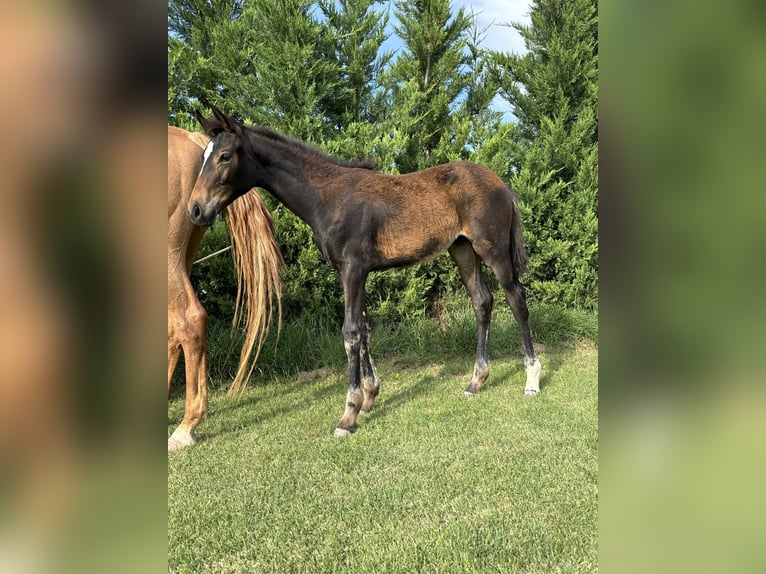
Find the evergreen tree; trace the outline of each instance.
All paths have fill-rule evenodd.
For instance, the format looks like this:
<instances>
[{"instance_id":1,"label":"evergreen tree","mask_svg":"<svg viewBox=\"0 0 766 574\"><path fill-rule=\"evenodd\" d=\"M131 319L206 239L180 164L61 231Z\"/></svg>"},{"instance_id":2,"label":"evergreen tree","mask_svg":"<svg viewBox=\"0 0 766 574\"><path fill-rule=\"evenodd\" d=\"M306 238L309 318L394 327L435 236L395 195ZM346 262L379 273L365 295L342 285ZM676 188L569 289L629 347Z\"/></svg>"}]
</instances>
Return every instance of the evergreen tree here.
<instances>
[{"instance_id":1,"label":"evergreen tree","mask_svg":"<svg viewBox=\"0 0 766 574\"><path fill-rule=\"evenodd\" d=\"M530 52L524 56L485 52L473 16L452 8L449 0L424 0L395 3L404 48L396 59L381 51L387 14L375 0L169 0L168 23L168 123L198 130L192 114L202 96L247 122L261 124L316 144L338 158L374 158L380 170L401 174L460 158L487 165L512 184L520 195L530 259L530 298L592 308L596 303L597 247L596 190L597 186L596 89L597 49L595 1L535 0L530 27L519 27ZM286 320L295 316L341 318L343 298L335 275L313 244L310 229L265 194L274 217L279 241L286 261L284 299ZM393 273L373 274L368 281L369 319L432 312L445 291L463 291L454 265L446 255L425 264ZM211 294L234 290L222 260L195 270L197 286ZM490 104L497 91L512 104L519 123L508 123ZM226 236L220 227L205 235L203 252L224 246ZM227 305L208 302L214 314L227 313Z\"/></svg>"},{"instance_id":2,"label":"evergreen tree","mask_svg":"<svg viewBox=\"0 0 766 574\"><path fill-rule=\"evenodd\" d=\"M339 130L346 128L350 123L369 120L372 95L379 74L388 64L392 56L391 52L380 54L380 48L387 37L385 30L388 20L388 13L375 11L374 7L381 0L319 0L319 6L326 20L325 26L328 37L328 51L325 58L337 61L339 75L337 89L324 104L328 115Z\"/></svg>"},{"instance_id":3,"label":"evergreen tree","mask_svg":"<svg viewBox=\"0 0 766 574\"><path fill-rule=\"evenodd\" d=\"M467 68L465 97L452 115L454 135L450 142L451 148L446 152L450 160L467 159L485 165L500 175L507 172L511 134L515 124L503 123L503 113L492 109L491 105L497 93L498 88L495 78L490 72L490 54L481 47L487 30L480 30L475 21L466 35L466 62Z\"/></svg>"},{"instance_id":4,"label":"evergreen tree","mask_svg":"<svg viewBox=\"0 0 766 574\"><path fill-rule=\"evenodd\" d=\"M380 96L380 76L391 63L392 52L381 52L381 46L388 36L385 31L388 20L388 11L374 10L380 0L319 0L319 5L325 17L326 34L329 40L326 58L337 62L339 75L336 89L322 102L328 118L334 130L332 136L323 142L325 149L332 155L347 158L375 158L377 166L384 170L393 163L379 143L381 130L381 122L390 122L390 102Z\"/></svg>"},{"instance_id":5,"label":"evergreen tree","mask_svg":"<svg viewBox=\"0 0 766 574\"><path fill-rule=\"evenodd\" d=\"M531 26L513 25L523 36L528 52L522 56L500 53L493 53L494 72L503 96L511 103L518 120L517 135L509 164L511 184L520 195L530 258L529 273L533 296L539 299L592 309L597 303L597 266L598 244L597 203L597 80L598 54L597 31L597 2L593 0L534 0L531 6Z\"/></svg>"},{"instance_id":6,"label":"evergreen tree","mask_svg":"<svg viewBox=\"0 0 766 574\"><path fill-rule=\"evenodd\" d=\"M312 14L312 4L303 0L170 0L168 22L169 97L170 119L177 125L184 122L183 114L188 116L200 97L204 97L249 122L264 124L303 139L319 142L327 132L328 120L323 105L337 90L339 64L335 60L326 58L328 38L324 28Z\"/></svg>"},{"instance_id":7,"label":"evergreen tree","mask_svg":"<svg viewBox=\"0 0 766 574\"><path fill-rule=\"evenodd\" d=\"M253 72L241 78L241 91L249 97L249 107L240 108L248 112L246 121L265 125L303 140L319 143L331 134L332 130L325 105L337 92L339 80L339 63L326 57L329 39L324 25L314 16L313 3L302 0L248 0L242 14L247 18L249 31L254 47Z\"/></svg>"},{"instance_id":8,"label":"evergreen tree","mask_svg":"<svg viewBox=\"0 0 766 574\"><path fill-rule=\"evenodd\" d=\"M168 123L194 130L193 107L201 96L216 102L221 98L235 97L240 91L235 86L238 74L232 74L232 70L238 70L240 74L252 73L249 63L252 59L253 49L248 44L247 24L242 19L243 0L169 0L168 8Z\"/></svg>"},{"instance_id":9,"label":"evergreen tree","mask_svg":"<svg viewBox=\"0 0 766 574\"><path fill-rule=\"evenodd\" d=\"M398 134L400 150L397 157L398 170L404 173L443 163L449 160L443 149L438 153L442 140L447 141L454 136L451 114L456 108L458 98L465 92L467 85L466 56L466 35L473 22L462 7L454 14L449 0L398 0L395 4L399 25L394 28L404 43L404 50L393 66L388 81L392 93L394 129Z\"/></svg>"}]
</instances>

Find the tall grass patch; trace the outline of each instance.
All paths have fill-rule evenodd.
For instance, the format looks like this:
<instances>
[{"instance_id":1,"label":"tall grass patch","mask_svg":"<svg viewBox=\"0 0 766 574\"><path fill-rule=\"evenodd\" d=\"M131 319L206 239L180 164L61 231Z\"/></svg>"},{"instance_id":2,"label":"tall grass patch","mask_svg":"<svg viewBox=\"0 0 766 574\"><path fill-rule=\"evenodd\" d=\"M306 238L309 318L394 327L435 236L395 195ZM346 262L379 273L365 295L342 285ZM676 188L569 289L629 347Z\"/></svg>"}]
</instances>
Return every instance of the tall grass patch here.
<instances>
[{"instance_id":1,"label":"tall grass patch","mask_svg":"<svg viewBox=\"0 0 766 574\"><path fill-rule=\"evenodd\" d=\"M473 356L476 345L476 322L468 297L451 297L442 301L435 315L417 314L393 318L373 315L370 319L373 355L377 360L387 358L395 359L399 365L417 364L424 356L439 357ZM262 349L251 384L261 384L302 372L325 368L339 370L345 368L346 360L341 331L342 316L336 320L303 318L284 324L279 334L274 327ZM593 311L560 308L541 304L531 306L529 322L535 344L539 346L556 346L583 341L596 344L598 331L598 316ZM210 384L214 388L229 385L235 376L242 338L240 333L232 333L230 323L211 319L208 335L208 363ZM490 332L491 360L521 356L521 344L518 326L501 295L495 293L495 305ZM182 393L183 362L174 379L174 394Z\"/></svg>"}]
</instances>

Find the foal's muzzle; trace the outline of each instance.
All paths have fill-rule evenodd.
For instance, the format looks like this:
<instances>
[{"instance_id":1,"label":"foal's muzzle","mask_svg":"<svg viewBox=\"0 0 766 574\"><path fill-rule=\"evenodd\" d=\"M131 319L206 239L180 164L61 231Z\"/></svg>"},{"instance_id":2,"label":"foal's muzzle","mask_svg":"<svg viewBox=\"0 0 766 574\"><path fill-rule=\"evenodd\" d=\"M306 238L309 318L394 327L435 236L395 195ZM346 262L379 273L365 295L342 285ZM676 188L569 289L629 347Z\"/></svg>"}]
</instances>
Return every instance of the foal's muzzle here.
<instances>
[{"instance_id":1,"label":"foal's muzzle","mask_svg":"<svg viewBox=\"0 0 766 574\"><path fill-rule=\"evenodd\" d=\"M190 207L189 214L190 219L194 224L204 226L210 226L214 223L217 213L216 209L207 209L198 202L194 202Z\"/></svg>"}]
</instances>

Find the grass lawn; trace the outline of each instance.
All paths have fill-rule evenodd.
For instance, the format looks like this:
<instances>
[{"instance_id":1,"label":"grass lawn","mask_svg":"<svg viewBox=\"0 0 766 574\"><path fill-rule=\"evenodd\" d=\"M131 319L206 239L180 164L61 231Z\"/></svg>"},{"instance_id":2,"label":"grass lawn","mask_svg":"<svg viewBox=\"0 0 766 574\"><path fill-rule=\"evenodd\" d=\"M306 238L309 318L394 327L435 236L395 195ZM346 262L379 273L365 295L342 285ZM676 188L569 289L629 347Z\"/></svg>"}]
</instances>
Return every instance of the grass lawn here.
<instances>
[{"instance_id":1,"label":"grass lawn","mask_svg":"<svg viewBox=\"0 0 766 574\"><path fill-rule=\"evenodd\" d=\"M168 512L169 572L367 573L472 572L597 572L597 394L598 350L590 343L548 345L539 355L543 364L542 393L534 398L522 396L525 377L520 352L493 357L490 378L478 397L463 396L473 366L472 345L462 354L431 359L382 353L377 366L383 383L374 412L362 417L354 436L340 440L331 435L343 408L347 385L344 367L335 365L317 378L307 374L280 377L250 387L238 402L228 399L222 389L211 394L209 419L198 428L199 444L168 456ZM181 396L168 405L168 435L182 417L183 403Z\"/></svg>"}]
</instances>

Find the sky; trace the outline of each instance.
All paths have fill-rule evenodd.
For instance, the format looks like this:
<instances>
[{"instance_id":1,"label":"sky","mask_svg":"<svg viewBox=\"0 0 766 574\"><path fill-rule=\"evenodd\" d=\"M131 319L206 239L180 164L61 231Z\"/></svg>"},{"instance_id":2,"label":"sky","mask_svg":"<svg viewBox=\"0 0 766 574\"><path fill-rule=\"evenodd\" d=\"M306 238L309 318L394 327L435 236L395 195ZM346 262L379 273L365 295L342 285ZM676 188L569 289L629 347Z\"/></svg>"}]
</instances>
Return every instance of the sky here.
<instances>
[{"instance_id":1,"label":"sky","mask_svg":"<svg viewBox=\"0 0 766 574\"><path fill-rule=\"evenodd\" d=\"M498 24L516 22L529 23L529 0L453 0L453 10L462 5L469 14L472 9L477 15L477 20L480 29L488 28L484 46L490 49L507 52L522 53L526 51L521 37L515 29L498 25Z\"/></svg>"},{"instance_id":2,"label":"sky","mask_svg":"<svg viewBox=\"0 0 766 574\"><path fill-rule=\"evenodd\" d=\"M484 40L484 47L493 50L523 54L526 50L522 37L514 28L499 25L504 23L519 22L529 25L529 0L453 0L453 9L463 6L467 12L473 11L477 16L477 23L480 30L486 29L486 36ZM515 121L510 104L500 96L496 96L491 104L491 108L497 111L503 112L505 121Z\"/></svg>"},{"instance_id":3,"label":"sky","mask_svg":"<svg viewBox=\"0 0 766 574\"><path fill-rule=\"evenodd\" d=\"M477 15L477 23L480 30L486 29L486 35L484 40L483 47L494 50L522 54L526 51L522 38L515 29L499 25L505 23L518 22L529 24L529 0L452 0L453 12L463 6L468 14L472 11ZM395 20L392 1L391 14L388 31L391 35L381 48L385 50L398 50L402 45L400 40L392 33ZM506 121L512 120L513 116L508 103L497 95L492 104L492 108L505 114Z\"/></svg>"},{"instance_id":4,"label":"sky","mask_svg":"<svg viewBox=\"0 0 766 574\"><path fill-rule=\"evenodd\" d=\"M480 30L486 29L484 48L507 52L522 53L526 51L521 37L515 29L499 25L505 23L516 22L529 23L529 0L452 0L453 12L463 6L468 14L472 11L477 15L477 22ZM393 8L393 2L391 2L391 10L388 30L391 35L382 48L389 50L397 50L401 45L401 41L394 35L393 30L396 21Z\"/></svg>"}]
</instances>

